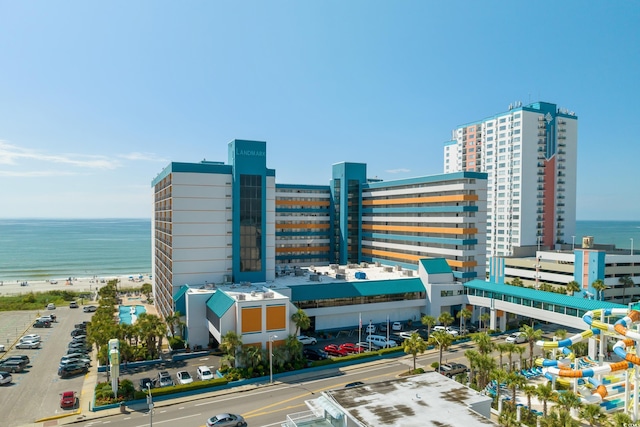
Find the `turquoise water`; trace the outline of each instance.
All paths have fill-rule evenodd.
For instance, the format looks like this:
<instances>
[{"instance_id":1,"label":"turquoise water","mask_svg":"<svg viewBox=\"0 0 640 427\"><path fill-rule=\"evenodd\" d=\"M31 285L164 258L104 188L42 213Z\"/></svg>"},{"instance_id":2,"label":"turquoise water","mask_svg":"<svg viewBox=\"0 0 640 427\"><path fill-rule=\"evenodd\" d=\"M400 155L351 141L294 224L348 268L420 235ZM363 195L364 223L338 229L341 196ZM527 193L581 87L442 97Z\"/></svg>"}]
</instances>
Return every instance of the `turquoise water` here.
<instances>
[{"instance_id":1,"label":"turquoise water","mask_svg":"<svg viewBox=\"0 0 640 427\"><path fill-rule=\"evenodd\" d=\"M151 221L144 219L49 219L0 219L0 280L32 280L61 279L69 277L97 277L137 274L148 275L151 271Z\"/></svg>"},{"instance_id":2,"label":"turquoise water","mask_svg":"<svg viewBox=\"0 0 640 427\"><path fill-rule=\"evenodd\" d=\"M147 275L151 273L151 219L0 219L0 281L62 279L69 277L80 277L134 275ZM575 243L579 244L583 236L594 236L595 242L602 244L614 244L619 248L629 249L631 245L630 238L634 238L634 249L640 251L640 221L577 221ZM572 242L571 236L566 236L567 244Z\"/></svg>"},{"instance_id":3,"label":"turquoise water","mask_svg":"<svg viewBox=\"0 0 640 427\"><path fill-rule=\"evenodd\" d=\"M130 324L134 323L132 321L131 308L135 306L135 315L138 316L146 311L145 307L141 305L131 306L127 306L119 305L119 313L120 323Z\"/></svg>"}]
</instances>

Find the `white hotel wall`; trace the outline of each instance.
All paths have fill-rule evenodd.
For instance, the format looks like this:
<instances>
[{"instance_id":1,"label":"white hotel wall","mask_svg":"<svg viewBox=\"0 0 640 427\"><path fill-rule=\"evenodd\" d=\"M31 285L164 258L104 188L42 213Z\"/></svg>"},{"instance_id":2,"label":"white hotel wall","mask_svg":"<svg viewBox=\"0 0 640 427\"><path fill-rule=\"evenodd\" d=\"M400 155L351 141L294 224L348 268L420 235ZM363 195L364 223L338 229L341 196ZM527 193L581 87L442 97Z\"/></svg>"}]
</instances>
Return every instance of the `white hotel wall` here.
<instances>
[{"instance_id":1,"label":"white hotel wall","mask_svg":"<svg viewBox=\"0 0 640 427\"><path fill-rule=\"evenodd\" d=\"M316 320L315 327L316 331L331 329L343 328L347 325L352 326L357 326L359 321L359 315L362 314L362 320L363 328L370 322L377 324L386 322L388 315L390 322L397 321L406 321L410 319L414 322L420 323L421 313L425 312L426 307L424 298L419 300L399 301L371 304L367 304L356 306L342 306L305 309L305 311L309 317L315 316Z\"/></svg>"},{"instance_id":2,"label":"white hotel wall","mask_svg":"<svg viewBox=\"0 0 640 427\"><path fill-rule=\"evenodd\" d=\"M191 347L195 345L201 345L205 347L209 344L209 338L208 321L206 317L206 302L212 295L212 291L199 291L189 290L188 295L185 300L188 332L188 341Z\"/></svg>"},{"instance_id":3,"label":"white hotel wall","mask_svg":"<svg viewBox=\"0 0 640 427\"><path fill-rule=\"evenodd\" d=\"M172 175L173 243L173 287L185 284L202 284L206 282L222 282L225 275L230 274L232 266L232 249L231 245L232 227L231 217L232 197L231 176L222 174L176 173Z\"/></svg>"}]
</instances>

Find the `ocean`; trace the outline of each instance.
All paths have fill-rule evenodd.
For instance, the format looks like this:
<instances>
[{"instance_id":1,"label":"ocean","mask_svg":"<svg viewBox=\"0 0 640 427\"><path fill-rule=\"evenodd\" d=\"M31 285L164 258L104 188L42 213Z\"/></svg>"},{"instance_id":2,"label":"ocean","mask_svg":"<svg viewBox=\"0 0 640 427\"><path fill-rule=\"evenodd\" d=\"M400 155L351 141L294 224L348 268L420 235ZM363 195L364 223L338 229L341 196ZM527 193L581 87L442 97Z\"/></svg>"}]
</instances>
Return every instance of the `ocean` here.
<instances>
[{"instance_id":1,"label":"ocean","mask_svg":"<svg viewBox=\"0 0 640 427\"><path fill-rule=\"evenodd\" d=\"M64 279L70 277L99 277L129 275L147 275L151 273L151 219L0 219L0 280L31 280ZM640 221L577 221L575 242L577 247L581 242L583 236L593 236L596 244L614 244L619 248L631 249L631 238L635 243L634 251L640 252ZM567 235L567 242L571 243L572 237Z\"/></svg>"},{"instance_id":2,"label":"ocean","mask_svg":"<svg viewBox=\"0 0 640 427\"><path fill-rule=\"evenodd\" d=\"M0 219L0 279L6 282L12 280L31 280L64 279L69 277L84 278L96 276L101 277L137 274L147 275L151 273L151 219Z\"/></svg>"}]
</instances>

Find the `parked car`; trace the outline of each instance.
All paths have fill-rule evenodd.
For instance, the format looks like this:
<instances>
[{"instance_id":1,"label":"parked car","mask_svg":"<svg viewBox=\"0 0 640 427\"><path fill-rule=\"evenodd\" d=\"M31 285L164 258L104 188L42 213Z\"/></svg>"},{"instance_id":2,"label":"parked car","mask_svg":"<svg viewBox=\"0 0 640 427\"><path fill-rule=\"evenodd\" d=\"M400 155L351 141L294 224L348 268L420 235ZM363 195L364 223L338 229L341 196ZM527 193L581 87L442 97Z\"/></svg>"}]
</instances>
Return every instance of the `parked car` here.
<instances>
[{"instance_id":1,"label":"parked car","mask_svg":"<svg viewBox=\"0 0 640 427\"><path fill-rule=\"evenodd\" d=\"M85 342L80 341L76 341L74 342L70 342L68 346L68 349L80 349L89 350L91 349L90 345Z\"/></svg>"},{"instance_id":2,"label":"parked car","mask_svg":"<svg viewBox=\"0 0 640 427\"><path fill-rule=\"evenodd\" d=\"M369 324L369 326L368 324L365 330L367 334L371 333L372 334L376 332L376 326L373 324Z\"/></svg>"},{"instance_id":3,"label":"parked car","mask_svg":"<svg viewBox=\"0 0 640 427\"><path fill-rule=\"evenodd\" d=\"M70 363L66 361L75 361L85 363L88 365L92 364L91 363L91 359L87 356L83 354L79 353L74 353L74 354L62 356L60 361L61 365L63 362L68 363Z\"/></svg>"},{"instance_id":4,"label":"parked car","mask_svg":"<svg viewBox=\"0 0 640 427\"><path fill-rule=\"evenodd\" d=\"M381 323L378 327L378 331L381 332L386 332L387 330L387 323Z\"/></svg>"},{"instance_id":5,"label":"parked car","mask_svg":"<svg viewBox=\"0 0 640 427\"><path fill-rule=\"evenodd\" d=\"M317 342L316 338L303 335L299 335L301 336L297 336L298 341L302 343L304 345L313 345L317 344Z\"/></svg>"},{"instance_id":6,"label":"parked car","mask_svg":"<svg viewBox=\"0 0 640 427\"><path fill-rule=\"evenodd\" d=\"M85 364L69 364L58 367L58 375L62 378L66 378L82 374L86 374L90 368Z\"/></svg>"},{"instance_id":7,"label":"parked car","mask_svg":"<svg viewBox=\"0 0 640 427\"><path fill-rule=\"evenodd\" d=\"M51 322L47 321L43 321L37 320L33 325L34 328L50 328L51 326Z\"/></svg>"},{"instance_id":8,"label":"parked car","mask_svg":"<svg viewBox=\"0 0 640 427\"><path fill-rule=\"evenodd\" d=\"M74 338L73 336L70 342L74 343L79 342L86 343L87 337L86 335L76 335Z\"/></svg>"},{"instance_id":9,"label":"parked car","mask_svg":"<svg viewBox=\"0 0 640 427\"><path fill-rule=\"evenodd\" d=\"M241 415L225 413L223 414L219 414L208 419L207 418L206 425L208 427L240 427L248 425Z\"/></svg>"},{"instance_id":10,"label":"parked car","mask_svg":"<svg viewBox=\"0 0 640 427\"><path fill-rule=\"evenodd\" d=\"M76 393L72 391L66 391L62 393L61 394L60 407L64 409L75 408L76 404Z\"/></svg>"},{"instance_id":11,"label":"parked car","mask_svg":"<svg viewBox=\"0 0 640 427\"><path fill-rule=\"evenodd\" d=\"M355 381L357 382L352 382L345 385L344 387L347 388L356 387L362 385L364 385L364 383L360 381Z\"/></svg>"},{"instance_id":12,"label":"parked car","mask_svg":"<svg viewBox=\"0 0 640 427\"><path fill-rule=\"evenodd\" d=\"M349 354L346 350L341 349L338 345L333 344L329 344L324 347L324 350L328 355L333 356L345 356Z\"/></svg>"},{"instance_id":13,"label":"parked car","mask_svg":"<svg viewBox=\"0 0 640 427\"><path fill-rule=\"evenodd\" d=\"M344 343L339 345L339 349L341 349L347 352L348 353L360 353L364 352L368 350L368 347L366 347L352 343Z\"/></svg>"},{"instance_id":14,"label":"parked car","mask_svg":"<svg viewBox=\"0 0 640 427\"><path fill-rule=\"evenodd\" d=\"M9 384L12 382L12 378L13 378L11 374L7 372L0 372L0 384L3 385Z\"/></svg>"},{"instance_id":15,"label":"parked car","mask_svg":"<svg viewBox=\"0 0 640 427\"><path fill-rule=\"evenodd\" d=\"M320 349L312 349L306 348L304 349L303 350L303 355L309 360L320 360L327 359L328 357L327 353L324 351Z\"/></svg>"},{"instance_id":16,"label":"parked car","mask_svg":"<svg viewBox=\"0 0 640 427\"><path fill-rule=\"evenodd\" d=\"M74 328L79 329L86 329L86 327L92 322L88 321L84 321L80 323L74 325Z\"/></svg>"},{"instance_id":17,"label":"parked car","mask_svg":"<svg viewBox=\"0 0 640 427\"><path fill-rule=\"evenodd\" d=\"M511 343L517 343L515 344L523 343L527 341L526 335L522 332L516 332L506 337L506 342Z\"/></svg>"},{"instance_id":18,"label":"parked car","mask_svg":"<svg viewBox=\"0 0 640 427\"><path fill-rule=\"evenodd\" d=\"M467 366L459 363L443 363L440 368L440 372L444 375L448 377L453 377L459 374L467 372L468 370Z\"/></svg>"},{"instance_id":19,"label":"parked car","mask_svg":"<svg viewBox=\"0 0 640 427\"><path fill-rule=\"evenodd\" d=\"M37 319L37 321L46 322L52 323L55 322L57 317L54 315L51 314L49 315L42 316Z\"/></svg>"},{"instance_id":20,"label":"parked car","mask_svg":"<svg viewBox=\"0 0 640 427\"><path fill-rule=\"evenodd\" d=\"M445 330L447 333L455 337L459 335L459 332L457 328L453 327L447 327Z\"/></svg>"},{"instance_id":21,"label":"parked car","mask_svg":"<svg viewBox=\"0 0 640 427\"><path fill-rule=\"evenodd\" d=\"M85 348L68 348L67 353L67 355L77 354L81 354L84 356L89 357L89 350L88 350Z\"/></svg>"},{"instance_id":22,"label":"parked car","mask_svg":"<svg viewBox=\"0 0 640 427\"><path fill-rule=\"evenodd\" d=\"M77 302L75 301L71 301L69 304L69 308L78 308L79 306Z\"/></svg>"},{"instance_id":23,"label":"parked car","mask_svg":"<svg viewBox=\"0 0 640 427\"><path fill-rule=\"evenodd\" d=\"M410 339L413 333L417 333L417 331L413 330L415 331L403 331L397 334L398 337L402 339Z\"/></svg>"},{"instance_id":24,"label":"parked car","mask_svg":"<svg viewBox=\"0 0 640 427\"><path fill-rule=\"evenodd\" d=\"M6 360L17 360L21 362L26 366L29 364L30 364L30 358L26 355L13 355L3 359Z\"/></svg>"},{"instance_id":25,"label":"parked car","mask_svg":"<svg viewBox=\"0 0 640 427\"><path fill-rule=\"evenodd\" d=\"M402 331L403 327L401 322L399 322L395 321L397 322L393 322L392 326L392 330L395 331Z\"/></svg>"},{"instance_id":26,"label":"parked car","mask_svg":"<svg viewBox=\"0 0 640 427\"><path fill-rule=\"evenodd\" d=\"M35 342L39 342L41 341L41 337L39 335L35 334L30 334L28 335L22 336L19 341L22 342L28 341Z\"/></svg>"},{"instance_id":27,"label":"parked car","mask_svg":"<svg viewBox=\"0 0 640 427\"><path fill-rule=\"evenodd\" d=\"M77 329L73 329L71 333L70 332L71 337L79 336L82 335L86 335L86 328L75 328Z\"/></svg>"},{"instance_id":28,"label":"parked car","mask_svg":"<svg viewBox=\"0 0 640 427\"><path fill-rule=\"evenodd\" d=\"M178 371L176 375L177 379L180 384L188 384L193 382L193 379L190 374L186 371Z\"/></svg>"},{"instance_id":29,"label":"parked car","mask_svg":"<svg viewBox=\"0 0 640 427\"><path fill-rule=\"evenodd\" d=\"M197 368L197 377L201 380L209 380L214 378L214 376L210 368L209 368L205 366L201 366Z\"/></svg>"},{"instance_id":30,"label":"parked car","mask_svg":"<svg viewBox=\"0 0 640 427\"><path fill-rule=\"evenodd\" d=\"M146 390L149 388L154 388L155 386L155 381L150 378L146 377L140 379L138 384L139 384L140 391L141 390Z\"/></svg>"},{"instance_id":31,"label":"parked car","mask_svg":"<svg viewBox=\"0 0 640 427\"><path fill-rule=\"evenodd\" d=\"M160 371L158 375L158 383L159 387L162 387L173 386L174 384L173 380L171 376L168 371Z\"/></svg>"},{"instance_id":32,"label":"parked car","mask_svg":"<svg viewBox=\"0 0 640 427\"><path fill-rule=\"evenodd\" d=\"M3 360L1 361L0 362L0 371L4 372L17 373L24 371L26 364L23 363L17 360Z\"/></svg>"},{"instance_id":33,"label":"parked car","mask_svg":"<svg viewBox=\"0 0 640 427\"><path fill-rule=\"evenodd\" d=\"M56 308L55 304L53 303L49 303L46 308L49 310L55 310Z\"/></svg>"},{"instance_id":34,"label":"parked car","mask_svg":"<svg viewBox=\"0 0 640 427\"><path fill-rule=\"evenodd\" d=\"M88 368L90 367L90 362L85 359L84 360L77 358L73 358L75 359L65 359L60 361L59 366L60 367L72 365L75 365L84 366Z\"/></svg>"},{"instance_id":35,"label":"parked car","mask_svg":"<svg viewBox=\"0 0 640 427\"><path fill-rule=\"evenodd\" d=\"M366 342L370 343L374 346L378 348L396 347L397 345L396 341L391 340L387 340L386 337L381 336L377 335L370 335L366 337Z\"/></svg>"},{"instance_id":36,"label":"parked car","mask_svg":"<svg viewBox=\"0 0 640 427\"><path fill-rule=\"evenodd\" d=\"M97 310L97 306L93 305L88 305L90 306L84 306L83 309L84 312L95 312Z\"/></svg>"},{"instance_id":37,"label":"parked car","mask_svg":"<svg viewBox=\"0 0 640 427\"><path fill-rule=\"evenodd\" d=\"M14 347L17 349L37 349L41 347L41 345L40 341L21 341Z\"/></svg>"}]
</instances>

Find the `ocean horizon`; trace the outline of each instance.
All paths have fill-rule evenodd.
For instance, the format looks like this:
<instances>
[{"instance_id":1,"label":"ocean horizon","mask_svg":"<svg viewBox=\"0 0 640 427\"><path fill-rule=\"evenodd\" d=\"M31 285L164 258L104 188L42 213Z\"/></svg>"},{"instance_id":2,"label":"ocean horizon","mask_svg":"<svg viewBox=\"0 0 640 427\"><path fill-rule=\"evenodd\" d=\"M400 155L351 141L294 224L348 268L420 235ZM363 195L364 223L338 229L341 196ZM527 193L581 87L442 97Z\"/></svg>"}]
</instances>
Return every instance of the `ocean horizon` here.
<instances>
[{"instance_id":1,"label":"ocean horizon","mask_svg":"<svg viewBox=\"0 0 640 427\"><path fill-rule=\"evenodd\" d=\"M0 219L0 281L29 281L54 279L58 280L70 277L85 278L151 274L151 219L137 218L105 218L101 219ZM633 239L636 244L633 252L640 251L640 221L576 220L575 243L579 247L584 236L593 236L595 244L612 244L621 249L631 249ZM572 242L573 236L564 236L568 244Z\"/></svg>"}]
</instances>

